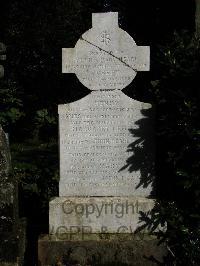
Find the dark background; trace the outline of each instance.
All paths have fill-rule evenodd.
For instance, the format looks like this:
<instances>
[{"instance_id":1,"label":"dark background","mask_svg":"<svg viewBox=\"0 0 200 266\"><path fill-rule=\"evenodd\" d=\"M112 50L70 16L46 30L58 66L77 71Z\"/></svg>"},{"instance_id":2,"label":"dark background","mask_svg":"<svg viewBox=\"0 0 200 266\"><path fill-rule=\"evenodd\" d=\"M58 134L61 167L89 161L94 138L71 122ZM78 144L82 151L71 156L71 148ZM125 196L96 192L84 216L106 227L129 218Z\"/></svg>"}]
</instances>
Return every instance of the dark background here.
<instances>
[{"instance_id":1,"label":"dark background","mask_svg":"<svg viewBox=\"0 0 200 266\"><path fill-rule=\"evenodd\" d=\"M192 38L195 31L195 1L134 0L130 1L61 0L25 1L8 0L2 2L0 8L0 41L5 43L7 47L7 59L4 64L5 70L5 78L1 80L0 95L0 121L5 131L9 133L11 146L14 174L19 181L20 203L20 215L27 217L28 226L27 230L28 242L26 256L26 265L35 265L37 254L37 239L40 233L48 233L48 203L51 197L58 195L59 166L58 159L58 125L57 108L58 104L70 102L81 98L91 92L77 80L74 74L61 74L61 48L73 47L81 35L91 27L91 12L118 11L120 27L127 31L134 39L138 45L149 45L151 49L151 71L138 73L132 84L124 89L124 93L137 100L152 103L156 110L156 120L155 124L157 149L156 166L156 194L161 203L162 208L159 207L160 218L170 224L167 238L172 245L178 258L189 258L191 246L186 249L184 244L189 243L191 235L196 247L200 245L193 239L199 224L199 220L192 220L191 215L198 215L199 202L195 201L199 194L199 148L197 149L199 138L197 133L192 133L199 131L199 111L198 107L200 98L198 86L199 82L199 52L198 44ZM190 258L186 265L195 265ZM188 234L183 233L186 227ZM180 172L183 177L180 182ZM168 202L174 202L169 207Z\"/></svg>"}]
</instances>

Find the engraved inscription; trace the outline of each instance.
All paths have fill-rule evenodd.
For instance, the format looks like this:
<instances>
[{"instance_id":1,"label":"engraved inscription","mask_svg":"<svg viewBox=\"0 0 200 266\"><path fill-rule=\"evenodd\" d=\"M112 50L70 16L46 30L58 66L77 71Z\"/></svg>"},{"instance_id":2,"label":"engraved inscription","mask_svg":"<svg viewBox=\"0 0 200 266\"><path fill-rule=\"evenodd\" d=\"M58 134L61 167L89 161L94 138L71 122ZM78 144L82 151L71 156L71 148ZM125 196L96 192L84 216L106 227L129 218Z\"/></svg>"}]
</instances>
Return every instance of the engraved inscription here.
<instances>
[{"instance_id":1,"label":"engraved inscription","mask_svg":"<svg viewBox=\"0 0 200 266\"><path fill-rule=\"evenodd\" d=\"M78 55L74 58L73 62L66 63L65 66L67 72L78 73L78 77L82 80L83 85L89 84L91 86L95 85L95 90L97 90L97 86L100 90L105 87L109 87L112 89L116 89L127 86L132 80L132 78L135 74L134 68L138 67L137 66L136 57L134 56L120 56L118 59L109 54L104 51L93 51L97 48L93 48L94 50L89 50L87 55L84 56ZM130 69L127 65L131 65Z\"/></svg>"},{"instance_id":2,"label":"engraved inscription","mask_svg":"<svg viewBox=\"0 0 200 266\"><path fill-rule=\"evenodd\" d=\"M131 143L137 141L138 137L131 134L131 129L137 131L140 124L136 122L144 118L141 110L151 108L151 105L136 101L124 95L121 90L131 83L136 75L137 71L148 71L150 50L148 46L137 46L135 42L130 35L118 27L117 19L118 14L110 12L99 14L96 17L93 13L92 28L83 34L76 44L74 48L63 48L63 52L62 69L63 73L75 73L81 84L93 91L81 100L68 104L59 106L60 155L60 175L59 192L60 196L120 196L124 195L145 196L149 195L151 188L137 188L141 176L140 171L136 166L135 171L130 173L125 167L127 159L133 156L133 152L127 151Z\"/></svg>"},{"instance_id":3,"label":"engraved inscription","mask_svg":"<svg viewBox=\"0 0 200 266\"><path fill-rule=\"evenodd\" d=\"M126 170L122 171L119 170L126 164L126 159L130 157L133 153L127 151L128 147L134 140L129 130L139 127L134 123L142 117L140 110L144 104L130 99L119 91L96 91L79 101L66 105L59 109L60 145L60 160L61 164L60 171L60 188L61 192L75 195L93 193L100 196L103 193L108 193L105 195L117 195L119 190L123 191L130 194L134 193L135 188L139 182L140 172L130 173ZM127 190L122 190L122 187L127 187Z\"/></svg>"},{"instance_id":4,"label":"engraved inscription","mask_svg":"<svg viewBox=\"0 0 200 266\"><path fill-rule=\"evenodd\" d=\"M106 45L108 45L110 43L111 39L110 40L110 35L107 31L103 31L101 34L101 42L102 42Z\"/></svg>"}]
</instances>

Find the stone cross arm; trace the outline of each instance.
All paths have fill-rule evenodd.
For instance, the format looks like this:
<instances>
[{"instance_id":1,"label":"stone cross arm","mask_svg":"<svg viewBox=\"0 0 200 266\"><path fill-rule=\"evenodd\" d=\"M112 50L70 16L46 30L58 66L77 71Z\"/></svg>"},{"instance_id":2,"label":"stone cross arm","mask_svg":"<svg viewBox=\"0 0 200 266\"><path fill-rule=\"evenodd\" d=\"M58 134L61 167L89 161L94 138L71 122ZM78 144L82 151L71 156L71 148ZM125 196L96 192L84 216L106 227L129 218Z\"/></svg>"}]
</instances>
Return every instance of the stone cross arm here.
<instances>
[{"instance_id":1,"label":"stone cross arm","mask_svg":"<svg viewBox=\"0 0 200 266\"><path fill-rule=\"evenodd\" d=\"M117 56L112 53L103 50L103 49L100 48L98 49L105 53L109 57L113 57L117 61L131 68L136 71L149 71L150 69L150 47L148 46L135 46L133 49L132 57L130 54L126 56L127 55L121 56ZM76 48L62 48L62 73L75 73L78 71L80 59L78 54L76 50ZM87 63L89 64L93 60L89 60L89 57Z\"/></svg>"}]
</instances>

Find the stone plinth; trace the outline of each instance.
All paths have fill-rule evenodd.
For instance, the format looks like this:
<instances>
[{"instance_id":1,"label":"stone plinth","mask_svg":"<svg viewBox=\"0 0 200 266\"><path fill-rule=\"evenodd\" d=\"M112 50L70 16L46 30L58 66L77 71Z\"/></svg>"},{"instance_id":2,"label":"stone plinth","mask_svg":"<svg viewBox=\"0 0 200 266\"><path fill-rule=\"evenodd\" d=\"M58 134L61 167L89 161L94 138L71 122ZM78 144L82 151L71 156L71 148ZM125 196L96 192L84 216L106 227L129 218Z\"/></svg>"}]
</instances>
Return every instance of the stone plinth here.
<instances>
[{"instance_id":1,"label":"stone plinth","mask_svg":"<svg viewBox=\"0 0 200 266\"><path fill-rule=\"evenodd\" d=\"M164 245L158 246L158 241L146 235L139 234L135 235L131 234L94 234L84 235L84 240L82 235L74 234L76 235L70 235L68 240L55 240L47 236L42 237L39 239L38 250L38 265L46 266L57 265L66 265L75 266L79 265L83 266L96 265L113 265L146 266L158 265L157 262L161 264L163 256L167 253Z\"/></svg>"},{"instance_id":2,"label":"stone plinth","mask_svg":"<svg viewBox=\"0 0 200 266\"><path fill-rule=\"evenodd\" d=\"M141 220L141 213L146 213L152 209L154 205L154 201L150 199L138 197L59 197L51 201L49 207L49 226L50 234L55 235L58 239L62 239L68 233L108 233L132 233L144 223Z\"/></svg>"}]
</instances>

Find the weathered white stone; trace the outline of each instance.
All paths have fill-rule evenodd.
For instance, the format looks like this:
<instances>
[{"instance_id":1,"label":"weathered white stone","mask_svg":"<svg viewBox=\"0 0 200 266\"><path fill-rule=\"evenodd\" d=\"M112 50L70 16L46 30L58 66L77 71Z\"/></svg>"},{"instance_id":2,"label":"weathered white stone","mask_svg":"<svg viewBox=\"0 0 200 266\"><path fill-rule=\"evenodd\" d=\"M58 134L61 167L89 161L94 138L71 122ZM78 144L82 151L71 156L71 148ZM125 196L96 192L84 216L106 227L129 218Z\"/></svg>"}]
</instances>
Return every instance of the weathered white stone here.
<instances>
[{"instance_id":1,"label":"weathered white stone","mask_svg":"<svg viewBox=\"0 0 200 266\"><path fill-rule=\"evenodd\" d=\"M92 90L107 90L122 89L131 83L135 76L137 71L149 71L149 59L150 51L148 46L137 46L135 42L128 33L118 27L118 12L111 12L109 13L98 13L92 14L92 28L82 35L76 44L74 48L63 48L62 55L63 53L62 68L63 73L75 73L80 82L88 88Z\"/></svg>"},{"instance_id":2,"label":"weathered white stone","mask_svg":"<svg viewBox=\"0 0 200 266\"><path fill-rule=\"evenodd\" d=\"M132 233L144 223L140 221L141 212L146 213L152 209L154 205L154 201L150 199L137 197L59 197L50 202L49 222L50 230L50 234L57 235L58 239L60 235L68 233Z\"/></svg>"},{"instance_id":3,"label":"weathered white stone","mask_svg":"<svg viewBox=\"0 0 200 266\"><path fill-rule=\"evenodd\" d=\"M60 166L59 197L50 202L50 211L49 215L50 233L55 235L70 232L74 229L76 234L85 229L90 231L83 233L133 233L139 225L140 219L140 212L146 212L152 209L154 205L154 200L144 198L151 194L151 182L142 182L141 166L153 163L153 157L145 156L141 165L133 167L134 171L130 171L127 161L135 153L134 148L130 147L131 143L136 148L142 148L142 152L146 154L144 135L146 118L145 113L151 109L152 105L134 100L123 94L121 90L131 83L138 71L148 71L150 51L148 46L138 46L129 34L118 27L118 13L113 12L109 13L98 13L92 15L92 28L81 36L74 48L63 48L62 73L75 73L80 82L93 92L82 99L72 103L60 105L58 109L59 115Z\"/></svg>"},{"instance_id":4,"label":"weathered white stone","mask_svg":"<svg viewBox=\"0 0 200 266\"><path fill-rule=\"evenodd\" d=\"M138 139L138 136L133 136L130 130L136 129L140 130L137 122L145 118L141 111L150 109L152 105L134 100L125 95L120 91L94 91L89 95L82 99L72 103L63 105L59 105L59 122L60 144L60 173L59 196L133 196L148 196L151 191L151 184L144 189L143 186L138 186L141 180L141 176L140 169L131 173L128 166L126 169L120 170L127 164L126 160L133 155L133 151L128 151L129 145ZM145 146L142 151L145 152Z\"/></svg>"}]
</instances>

